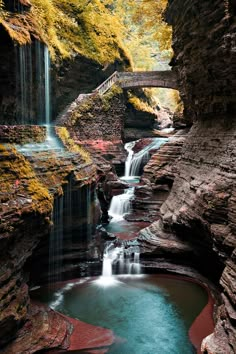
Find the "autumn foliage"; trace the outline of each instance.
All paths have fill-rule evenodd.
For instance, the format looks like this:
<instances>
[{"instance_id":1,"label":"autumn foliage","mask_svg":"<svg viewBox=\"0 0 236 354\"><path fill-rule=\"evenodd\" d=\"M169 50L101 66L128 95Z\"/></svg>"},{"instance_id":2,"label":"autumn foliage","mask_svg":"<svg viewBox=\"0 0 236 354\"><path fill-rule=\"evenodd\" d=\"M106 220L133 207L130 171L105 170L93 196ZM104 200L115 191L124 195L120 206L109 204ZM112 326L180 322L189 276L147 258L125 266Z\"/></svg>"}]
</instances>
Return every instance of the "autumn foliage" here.
<instances>
[{"instance_id":1,"label":"autumn foliage","mask_svg":"<svg viewBox=\"0 0 236 354\"><path fill-rule=\"evenodd\" d=\"M0 22L7 31L12 39L21 45L29 43L35 38L45 43L48 47L53 60L59 57L65 58L70 57L77 53L103 64L112 62L125 56L128 58L121 36L121 26L119 21L106 5L106 2L98 0L30 0L31 6L26 9L24 8L19 12L8 12L4 9L2 0L0 0Z\"/></svg>"}]
</instances>

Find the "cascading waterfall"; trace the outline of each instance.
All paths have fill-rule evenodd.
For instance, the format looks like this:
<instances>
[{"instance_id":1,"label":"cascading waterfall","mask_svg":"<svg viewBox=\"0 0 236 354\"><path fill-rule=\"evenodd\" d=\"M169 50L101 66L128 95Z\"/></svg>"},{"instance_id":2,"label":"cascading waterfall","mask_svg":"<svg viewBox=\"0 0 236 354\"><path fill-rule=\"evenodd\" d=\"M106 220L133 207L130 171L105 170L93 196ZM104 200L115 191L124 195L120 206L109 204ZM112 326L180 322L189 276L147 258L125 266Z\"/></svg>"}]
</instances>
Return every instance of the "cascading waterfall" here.
<instances>
[{"instance_id":1,"label":"cascading waterfall","mask_svg":"<svg viewBox=\"0 0 236 354\"><path fill-rule=\"evenodd\" d=\"M123 194L122 194L115 196L112 197L110 208L108 212L110 217L114 218L112 220L112 222L120 220L122 220L124 215L125 214L129 212L131 208L131 204L130 201L134 194L134 187L129 187L131 188L126 189Z\"/></svg>"},{"instance_id":2,"label":"cascading waterfall","mask_svg":"<svg viewBox=\"0 0 236 354\"><path fill-rule=\"evenodd\" d=\"M151 143L143 148L143 149L136 153L132 152L132 150L135 144L135 142L127 143L124 148L128 151L128 155L125 166L125 177L132 177L139 176L141 171L141 167L146 164L149 158L149 153L151 149L157 149L169 139L163 138L155 138Z\"/></svg>"},{"instance_id":3,"label":"cascading waterfall","mask_svg":"<svg viewBox=\"0 0 236 354\"><path fill-rule=\"evenodd\" d=\"M132 266L133 268L133 272L136 274L140 274L141 270L140 259L140 251L137 249L134 253L134 261ZM132 273L132 268L131 271Z\"/></svg>"},{"instance_id":4,"label":"cascading waterfall","mask_svg":"<svg viewBox=\"0 0 236 354\"><path fill-rule=\"evenodd\" d=\"M112 272L112 265L118 262L118 274L140 274L141 269L140 262L140 252L138 247L131 247L126 250L124 246L120 247L115 247L113 243L105 248L103 259L103 267L102 276L99 281L102 285L111 284ZM149 153L151 149L157 149L169 139L163 138L155 138L149 145L145 146L142 150L135 154L134 153L133 148L137 141L130 142L125 145L125 149L127 150L128 154L125 166L125 175L122 179L127 180L132 177L132 180L139 175L141 168L149 158ZM124 219L124 215L130 212L131 208L131 201L134 195L134 187L130 187L125 190L123 194L113 196L108 213L110 217L112 217L111 223L118 222Z\"/></svg>"},{"instance_id":5,"label":"cascading waterfall","mask_svg":"<svg viewBox=\"0 0 236 354\"><path fill-rule=\"evenodd\" d=\"M121 252L122 252L122 248L116 247L115 248L113 244L109 244L105 249L103 256L103 260L102 275L104 277L111 277L112 275L112 264L116 261L117 261L119 257Z\"/></svg>"},{"instance_id":6,"label":"cascading waterfall","mask_svg":"<svg viewBox=\"0 0 236 354\"><path fill-rule=\"evenodd\" d=\"M113 243L109 243L105 248L103 256L102 276L95 282L103 286L107 286L112 285L117 283L117 279L114 278L113 267L116 264L116 274L121 275L127 274L128 275L141 274L140 258L140 254L139 247L136 246L125 249L124 244L120 247L116 247Z\"/></svg>"},{"instance_id":7,"label":"cascading waterfall","mask_svg":"<svg viewBox=\"0 0 236 354\"><path fill-rule=\"evenodd\" d=\"M125 177L129 177L130 175L130 171L132 158L134 154L133 148L135 144L135 141L131 142L125 144L125 149L128 153L127 160L126 158L125 165Z\"/></svg>"}]
</instances>

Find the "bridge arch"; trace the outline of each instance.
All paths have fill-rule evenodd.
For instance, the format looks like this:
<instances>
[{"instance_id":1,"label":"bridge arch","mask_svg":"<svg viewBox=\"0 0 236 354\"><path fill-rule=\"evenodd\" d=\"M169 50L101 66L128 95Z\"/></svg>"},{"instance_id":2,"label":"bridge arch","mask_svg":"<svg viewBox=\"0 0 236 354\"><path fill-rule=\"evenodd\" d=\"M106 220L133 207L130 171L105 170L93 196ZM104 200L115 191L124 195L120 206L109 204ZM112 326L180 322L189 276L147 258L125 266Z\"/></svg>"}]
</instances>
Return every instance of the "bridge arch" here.
<instances>
[{"instance_id":1,"label":"bridge arch","mask_svg":"<svg viewBox=\"0 0 236 354\"><path fill-rule=\"evenodd\" d=\"M178 90L177 79L175 74L171 70L167 71L148 71L126 72L118 72L116 71L99 86L93 92L97 92L102 95L110 89L114 85L112 84L118 83L123 89L142 88L149 87L174 89Z\"/></svg>"},{"instance_id":2,"label":"bridge arch","mask_svg":"<svg viewBox=\"0 0 236 354\"><path fill-rule=\"evenodd\" d=\"M139 88L152 87L161 88L178 89L177 80L175 74L170 70L168 71L160 71L126 72L118 72L118 79L120 86L124 89Z\"/></svg>"}]
</instances>

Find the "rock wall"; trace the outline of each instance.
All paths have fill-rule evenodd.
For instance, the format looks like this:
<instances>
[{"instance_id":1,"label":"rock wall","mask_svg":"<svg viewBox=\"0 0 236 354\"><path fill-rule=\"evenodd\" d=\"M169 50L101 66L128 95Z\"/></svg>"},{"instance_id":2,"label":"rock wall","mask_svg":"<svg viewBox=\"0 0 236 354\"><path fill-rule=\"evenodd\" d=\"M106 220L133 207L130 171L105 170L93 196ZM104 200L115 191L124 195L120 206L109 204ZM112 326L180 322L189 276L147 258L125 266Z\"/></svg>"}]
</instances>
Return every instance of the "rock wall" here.
<instances>
[{"instance_id":1,"label":"rock wall","mask_svg":"<svg viewBox=\"0 0 236 354\"><path fill-rule=\"evenodd\" d=\"M70 106L64 114L59 117L56 122L57 125L66 127L70 133L72 138L75 142L83 145L90 153L99 170L106 171L111 169L111 164L115 166L118 172L123 172L126 155L122 141L123 140L124 126L125 104L122 91L119 87L115 86L101 97L99 94L81 94Z\"/></svg>"},{"instance_id":2,"label":"rock wall","mask_svg":"<svg viewBox=\"0 0 236 354\"><path fill-rule=\"evenodd\" d=\"M123 57L123 63L118 61L105 67L103 67L99 64L80 55L77 55L74 60L64 61L62 65L55 65L53 68L54 81L53 82L53 92L55 93L53 97L54 114L55 118L59 114L78 97L79 94L86 94L91 92L110 76L115 70L124 70L125 67L129 67L130 63L126 62L127 58Z\"/></svg>"},{"instance_id":3,"label":"rock wall","mask_svg":"<svg viewBox=\"0 0 236 354\"><path fill-rule=\"evenodd\" d=\"M152 104L150 99L143 89L132 89L134 90L125 92L126 109L125 113L124 122L124 141L127 142L143 138L155 137L154 128L157 118L155 111L151 108Z\"/></svg>"},{"instance_id":4,"label":"rock wall","mask_svg":"<svg viewBox=\"0 0 236 354\"><path fill-rule=\"evenodd\" d=\"M32 342L27 344L27 348L36 345L37 350L50 347L68 347L68 336L71 330L71 326L65 319L38 309L34 305L30 306L30 301L28 288L29 280L35 284L39 279L39 273L44 272L44 263L43 258L37 258L40 269L34 278L32 260L37 253L40 240L45 239L48 247L49 243L49 237L52 227L52 218L53 200L63 194L63 186L68 185L69 179L73 177L73 190L79 191L83 186L91 184L96 181L96 170L95 166L86 154L82 154L81 150L74 152L62 148L54 151L29 151L26 159L11 145L6 146L0 145L0 183L1 187L0 196L0 270L0 345L1 349L20 334L21 343L27 343L28 339L24 342L24 337L30 330L39 336L29 338ZM18 141L22 138L23 126L19 130L19 137L17 137L17 129L9 126L9 132L14 132L14 138ZM92 231L92 218L90 225L91 233L82 232L83 244L90 238ZM55 329L51 324L54 320L63 331L57 336ZM23 345L17 349L18 353L24 353L26 349ZM64 196L68 199L77 198L72 190L70 196ZM82 224L86 223L84 214L79 216ZM79 250L73 250L74 258L78 257ZM5 352L10 353L17 352L6 347ZM74 232L80 225L73 223ZM87 243L82 249L86 252ZM44 129L39 131L44 134ZM27 135L29 130L25 129Z\"/></svg>"},{"instance_id":5,"label":"rock wall","mask_svg":"<svg viewBox=\"0 0 236 354\"><path fill-rule=\"evenodd\" d=\"M191 117L194 123L188 138L184 144L182 156L177 167L177 173L172 190L168 198L161 208L161 220L140 234L140 239L146 251L158 254L161 258L164 254L176 256L176 249L181 255L179 261L194 262L200 270L219 283L222 294L222 304L219 308L215 318L216 322L215 332L204 341L202 348L203 353L236 353L236 328L235 324L236 302L236 268L235 259L236 237L236 183L236 124L235 120L236 100L235 92L236 78L236 63L235 2L227 1L169 0L169 5L166 16L169 23L173 25L173 39L174 57L172 61L173 69L177 74L180 91L185 107L185 114Z\"/></svg>"},{"instance_id":6,"label":"rock wall","mask_svg":"<svg viewBox=\"0 0 236 354\"><path fill-rule=\"evenodd\" d=\"M16 67L16 60L15 62L16 57L14 48L14 44L10 41L8 36L4 30L0 28L1 37L2 39L1 43L2 49L0 55L1 68L0 71L1 78L0 89L0 100L1 124L8 124L7 121L15 124L16 122L15 116L16 116L16 71L11 69Z\"/></svg>"},{"instance_id":7,"label":"rock wall","mask_svg":"<svg viewBox=\"0 0 236 354\"><path fill-rule=\"evenodd\" d=\"M173 27L173 43L174 55L171 64L178 78L178 84L185 107L185 116L189 114L194 121L199 117L206 119L213 118L217 114L225 114L225 120L227 116L236 110L235 103L236 99L234 94L235 84L236 37L235 28L235 5L233 0L212 0L201 2L197 0L169 0L169 5L166 16L168 21Z\"/></svg>"},{"instance_id":8,"label":"rock wall","mask_svg":"<svg viewBox=\"0 0 236 354\"><path fill-rule=\"evenodd\" d=\"M4 28L0 25L0 30L2 50L0 54L0 60L1 64L0 71L0 124L45 124L45 89L44 44L32 38L32 43L24 46L15 45ZM49 70L50 79L51 105L52 121L72 103L79 94L91 92L116 70L122 70L131 66L124 54L121 61L117 61L105 67L92 60L86 58L81 55L77 55L69 60L62 60L59 62L51 62Z\"/></svg>"},{"instance_id":9,"label":"rock wall","mask_svg":"<svg viewBox=\"0 0 236 354\"><path fill-rule=\"evenodd\" d=\"M0 125L0 137L1 143L19 144L36 143L44 142L46 138L46 127L44 126L30 125L11 125L13 126L5 125Z\"/></svg>"},{"instance_id":10,"label":"rock wall","mask_svg":"<svg viewBox=\"0 0 236 354\"><path fill-rule=\"evenodd\" d=\"M18 154L12 149L8 150L1 146L1 188L0 231L1 257L0 266L1 270L0 281L1 290L0 292L1 304L0 327L0 346L4 345L14 338L18 329L22 326L26 319L28 310L29 302L28 287L26 284L26 275L23 270L24 263L34 250L43 234L48 232L49 228L49 223L52 206L52 198L47 191L37 179L28 162L22 156ZM34 231L35 236L31 237Z\"/></svg>"}]
</instances>

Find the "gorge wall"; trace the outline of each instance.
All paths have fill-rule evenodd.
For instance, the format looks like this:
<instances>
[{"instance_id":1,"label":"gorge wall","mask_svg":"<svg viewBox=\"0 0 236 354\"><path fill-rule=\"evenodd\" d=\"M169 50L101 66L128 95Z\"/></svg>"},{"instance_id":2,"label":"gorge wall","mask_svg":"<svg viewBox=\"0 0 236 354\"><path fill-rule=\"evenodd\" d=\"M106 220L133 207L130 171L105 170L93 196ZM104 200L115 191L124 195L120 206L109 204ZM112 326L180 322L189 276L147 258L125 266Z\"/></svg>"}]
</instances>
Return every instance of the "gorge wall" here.
<instances>
[{"instance_id":1,"label":"gorge wall","mask_svg":"<svg viewBox=\"0 0 236 354\"><path fill-rule=\"evenodd\" d=\"M52 215L53 203L64 194L64 199L68 200L67 204L71 201L70 216L68 207L64 222L67 227L65 233L80 235L79 240L67 239L64 245L67 254L72 254L70 245L77 243L73 250L73 258L78 266L77 259L81 257L81 247L85 255L93 231L93 227L96 223L93 219L94 211L90 210L89 232L83 227L88 223L86 211L91 207L90 200L85 201L82 215L77 213L78 204L81 198L81 192L87 185L92 187L96 179L96 167L82 149L72 152L61 145L61 149L54 151L31 151L27 158L18 152L11 144L6 146L0 145L0 181L1 185L0 198L0 253L1 257L0 264L0 310L0 347L8 345L3 352L10 353L41 350L46 347L68 347L68 337L71 332L71 324L62 317L43 308L38 307L30 302L28 285L39 281L40 277L48 277L48 254L40 257L40 243L43 239L48 251L50 235L53 229L58 228ZM37 126L21 126L13 127L1 127L3 143L12 143L32 142L29 138L41 141L45 139L45 128ZM28 327L37 335L24 340L29 332ZM68 227L68 218L73 216L76 221ZM67 273L72 270L67 267L65 259L63 267ZM10 343L18 334L18 341ZM84 199L91 196L86 194ZM55 331L55 322L58 330ZM9 134L7 141L7 130ZM72 186L69 190L67 186Z\"/></svg>"},{"instance_id":2,"label":"gorge wall","mask_svg":"<svg viewBox=\"0 0 236 354\"><path fill-rule=\"evenodd\" d=\"M236 243L236 125L235 117L236 109L235 87L236 83L236 33L235 1L227 1L169 0L169 6L166 14L168 22L173 26L173 40L174 56L172 60L173 70L177 73L181 95L185 105L185 114L191 117L194 123L189 135L184 145L182 155L177 167L177 172L171 192L168 198L161 208L161 219L140 234L140 240L146 252L159 255L170 254L172 249L175 257L178 252L190 259L195 259L195 266L200 267L201 271L219 283L222 291L222 303L217 310L215 332L204 340L202 347L203 353L236 353L236 328L235 324L236 316L236 265L235 261Z\"/></svg>"}]
</instances>

